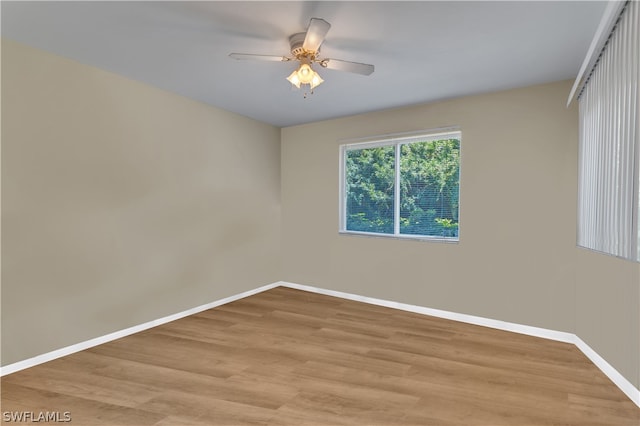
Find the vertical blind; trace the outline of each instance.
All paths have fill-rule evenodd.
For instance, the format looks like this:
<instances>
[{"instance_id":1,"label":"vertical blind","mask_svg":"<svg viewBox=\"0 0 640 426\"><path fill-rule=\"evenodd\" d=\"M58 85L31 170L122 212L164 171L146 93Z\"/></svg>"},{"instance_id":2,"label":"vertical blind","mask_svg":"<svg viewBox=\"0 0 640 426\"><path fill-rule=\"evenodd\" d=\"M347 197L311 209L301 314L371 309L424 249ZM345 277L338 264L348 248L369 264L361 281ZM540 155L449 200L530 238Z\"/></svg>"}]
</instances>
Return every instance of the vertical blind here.
<instances>
[{"instance_id":1,"label":"vertical blind","mask_svg":"<svg viewBox=\"0 0 640 426\"><path fill-rule=\"evenodd\" d=\"M640 78L640 2L630 1L626 5L579 97L579 122L580 140L579 163L578 223L577 237L579 246L640 262L640 116L639 82Z\"/></svg>"}]
</instances>

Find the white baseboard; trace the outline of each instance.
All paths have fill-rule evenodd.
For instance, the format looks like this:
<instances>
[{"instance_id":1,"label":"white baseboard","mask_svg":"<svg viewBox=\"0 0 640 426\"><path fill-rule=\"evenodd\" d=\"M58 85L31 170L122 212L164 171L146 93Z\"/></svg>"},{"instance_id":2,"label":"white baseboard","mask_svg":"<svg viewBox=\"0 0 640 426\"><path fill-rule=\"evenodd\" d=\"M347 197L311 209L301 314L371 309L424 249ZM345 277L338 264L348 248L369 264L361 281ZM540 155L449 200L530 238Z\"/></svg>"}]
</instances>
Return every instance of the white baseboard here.
<instances>
[{"instance_id":1,"label":"white baseboard","mask_svg":"<svg viewBox=\"0 0 640 426\"><path fill-rule=\"evenodd\" d=\"M0 377L31 367L87 349L161 325L173 321L240 299L271 289L280 285L279 283L273 283L241 293L206 304L158 319L147 322L85 341L65 347L14 363L8 365L0 368Z\"/></svg>"},{"instance_id":2,"label":"white baseboard","mask_svg":"<svg viewBox=\"0 0 640 426\"><path fill-rule=\"evenodd\" d=\"M594 350L579 337L575 334L575 340L574 344L617 386L640 408L640 388L639 390Z\"/></svg>"},{"instance_id":3,"label":"white baseboard","mask_svg":"<svg viewBox=\"0 0 640 426\"><path fill-rule=\"evenodd\" d=\"M154 327L262 292L279 286L291 288L402 310L481 326L573 344L579 349L617 386L640 408L640 391L594 350L575 334L485 318L380 299L338 291L331 290L288 282L280 281L251 290L145 323L72 345L5 366L0 368L0 377L105 343Z\"/></svg>"},{"instance_id":4,"label":"white baseboard","mask_svg":"<svg viewBox=\"0 0 640 426\"><path fill-rule=\"evenodd\" d=\"M617 386L640 408L640 391L594 350L575 334L496 320L475 316L434 309L413 305L379 299L348 293L287 282L280 282L279 285L287 287L357 301L446 319L527 335L544 338L551 340L574 344L580 350Z\"/></svg>"}]
</instances>

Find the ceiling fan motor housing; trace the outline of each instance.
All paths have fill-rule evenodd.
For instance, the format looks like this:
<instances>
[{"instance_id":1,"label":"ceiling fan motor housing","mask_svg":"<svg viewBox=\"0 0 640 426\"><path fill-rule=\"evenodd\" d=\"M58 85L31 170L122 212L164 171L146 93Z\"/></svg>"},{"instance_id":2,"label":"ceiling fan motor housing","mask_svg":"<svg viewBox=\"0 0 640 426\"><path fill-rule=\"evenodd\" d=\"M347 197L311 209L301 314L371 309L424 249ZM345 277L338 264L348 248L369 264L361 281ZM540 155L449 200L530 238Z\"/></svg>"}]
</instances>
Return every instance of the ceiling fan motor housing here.
<instances>
[{"instance_id":1,"label":"ceiling fan motor housing","mask_svg":"<svg viewBox=\"0 0 640 426\"><path fill-rule=\"evenodd\" d=\"M319 48L317 52L311 52L307 51L303 48L303 44L306 36L306 32L302 32L291 35L289 38L289 41L292 55L297 58L302 57L309 57L313 60L319 52Z\"/></svg>"}]
</instances>

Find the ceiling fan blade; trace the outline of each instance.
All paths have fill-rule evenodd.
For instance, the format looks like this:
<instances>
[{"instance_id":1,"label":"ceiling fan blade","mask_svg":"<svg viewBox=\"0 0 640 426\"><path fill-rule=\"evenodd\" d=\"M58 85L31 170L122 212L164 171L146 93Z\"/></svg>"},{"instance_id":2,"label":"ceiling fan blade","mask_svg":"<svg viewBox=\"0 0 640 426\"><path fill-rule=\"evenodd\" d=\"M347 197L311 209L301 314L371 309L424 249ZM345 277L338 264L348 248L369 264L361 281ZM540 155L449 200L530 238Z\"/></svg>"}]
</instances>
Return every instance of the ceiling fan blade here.
<instances>
[{"instance_id":1,"label":"ceiling fan blade","mask_svg":"<svg viewBox=\"0 0 640 426\"><path fill-rule=\"evenodd\" d=\"M328 22L322 19L316 18L312 18L310 21L303 44L303 49L313 52L317 52L321 45L323 41L331 26Z\"/></svg>"},{"instance_id":2,"label":"ceiling fan blade","mask_svg":"<svg viewBox=\"0 0 640 426\"><path fill-rule=\"evenodd\" d=\"M322 66L326 68L340 71L344 71L353 73L365 75L371 75L374 71L374 65L354 62L332 59L325 59L320 62Z\"/></svg>"},{"instance_id":3,"label":"ceiling fan blade","mask_svg":"<svg viewBox=\"0 0 640 426\"><path fill-rule=\"evenodd\" d=\"M231 53L228 57L239 60L249 60L272 61L290 61L291 59L284 56L264 55L253 54L235 53Z\"/></svg>"}]
</instances>

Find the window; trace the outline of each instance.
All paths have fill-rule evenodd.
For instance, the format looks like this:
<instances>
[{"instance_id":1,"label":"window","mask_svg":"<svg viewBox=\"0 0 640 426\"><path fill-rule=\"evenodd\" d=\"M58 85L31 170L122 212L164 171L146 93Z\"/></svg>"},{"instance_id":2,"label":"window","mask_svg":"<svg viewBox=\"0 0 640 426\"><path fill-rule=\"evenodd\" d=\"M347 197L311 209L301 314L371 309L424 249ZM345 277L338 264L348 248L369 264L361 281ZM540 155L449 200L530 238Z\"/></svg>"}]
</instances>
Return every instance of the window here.
<instances>
[{"instance_id":1,"label":"window","mask_svg":"<svg viewBox=\"0 0 640 426\"><path fill-rule=\"evenodd\" d=\"M413 238L457 241L459 233L459 174L461 133L457 131L447 131L346 144L341 146L341 179L340 232Z\"/></svg>"},{"instance_id":2,"label":"window","mask_svg":"<svg viewBox=\"0 0 640 426\"><path fill-rule=\"evenodd\" d=\"M640 77L640 40L638 33L640 26L640 2L627 2L618 20L579 96L580 141L579 164L578 221L577 245L627 259L640 261L640 115Z\"/></svg>"}]
</instances>

